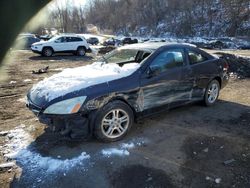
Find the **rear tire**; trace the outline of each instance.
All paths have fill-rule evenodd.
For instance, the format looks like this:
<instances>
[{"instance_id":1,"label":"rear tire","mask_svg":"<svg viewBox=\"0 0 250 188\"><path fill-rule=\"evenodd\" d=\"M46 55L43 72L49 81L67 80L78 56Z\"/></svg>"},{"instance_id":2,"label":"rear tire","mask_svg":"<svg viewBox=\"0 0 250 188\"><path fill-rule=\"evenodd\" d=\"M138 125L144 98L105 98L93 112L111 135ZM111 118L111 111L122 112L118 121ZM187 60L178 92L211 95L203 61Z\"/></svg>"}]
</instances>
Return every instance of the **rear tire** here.
<instances>
[{"instance_id":1,"label":"rear tire","mask_svg":"<svg viewBox=\"0 0 250 188\"><path fill-rule=\"evenodd\" d=\"M121 139L127 134L131 127L134 121L134 117L132 109L126 104L124 102L118 101L114 101L110 103L109 103L100 109L97 114L97 117L94 124L94 133L97 139L106 142L112 142L117 141Z\"/></svg>"},{"instance_id":2,"label":"rear tire","mask_svg":"<svg viewBox=\"0 0 250 188\"><path fill-rule=\"evenodd\" d=\"M53 50L49 47L45 47L42 51L42 55L46 57L49 57L53 55Z\"/></svg>"},{"instance_id":3,"label":"rear tire","mask_svg":"<svg viewBox=\"0 0 250 188\"><path fill-rule=\"evenodd\" d=\"M77 52L76 52L78 56L85 56L86 52L86 49L83 47L78 47Z\"/></svg>"},{"instance_id":4,"label":"rear tire","mask_svg":"<svg viewBox=\"0 0 250 188\"><path fill-rule=\"evenodd\" d=\"M220 89L220 85L218 81L216 80L212 80L208 85L206 89L205 95L204 98L204 104L207 106L211 106L215 104L219 96Z\"/></svg>"}]
</instances>

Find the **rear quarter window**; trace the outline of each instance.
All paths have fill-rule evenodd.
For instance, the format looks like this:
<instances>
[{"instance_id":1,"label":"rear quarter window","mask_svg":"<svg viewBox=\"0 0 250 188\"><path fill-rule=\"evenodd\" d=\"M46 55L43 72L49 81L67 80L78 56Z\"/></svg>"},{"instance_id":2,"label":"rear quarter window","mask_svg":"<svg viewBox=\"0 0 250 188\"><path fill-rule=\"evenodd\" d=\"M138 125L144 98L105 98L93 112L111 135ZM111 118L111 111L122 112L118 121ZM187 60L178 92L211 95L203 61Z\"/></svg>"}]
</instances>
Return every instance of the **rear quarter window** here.
<instances>
[{"instance_id":1,"label":"rear quarter window","mask_svg":"<svg viewBox=\"0 0 250 188\"><path fill-rule=\"evenodd\" d=\"M84 41L82 39L78 37L74 37L74 41L77 42Z\"/></svg>"},{"instance_id":2,"label":"rear quarter window","mask_svg":"<svg viewBox=\"0 0 250 188\"><path fill-rule=\"evenodd\" d=\"M78 42L82 41L82 39L78 37L67 37L67 42Z\"/></svg>"},{"instance_id":3,"label":"rear quarter window","mask_svg":"<svg viewBox=\"0 0 250 188\"><path fill-rule=\"evenodd\" d=\"M188 56L190 64L191 65L192 65L196 64L201 63L208 60L209 59L201 54L201 53L190 50L188 50Z\"/></svg>"},{"instance_id":4,"label":"rear quarter window","mask_svg":"<svg viewBox=\"0 0 250 188\"><path fill-rule=\"evenodd\" d=\"M184 58L183 57L184 51L181 49L172 49L160 53L153 61L150 66L152 70L156 70L159 72L165 72L166 70L174 68L183 66L184 62Z\"/></svg>"}]
</instances>

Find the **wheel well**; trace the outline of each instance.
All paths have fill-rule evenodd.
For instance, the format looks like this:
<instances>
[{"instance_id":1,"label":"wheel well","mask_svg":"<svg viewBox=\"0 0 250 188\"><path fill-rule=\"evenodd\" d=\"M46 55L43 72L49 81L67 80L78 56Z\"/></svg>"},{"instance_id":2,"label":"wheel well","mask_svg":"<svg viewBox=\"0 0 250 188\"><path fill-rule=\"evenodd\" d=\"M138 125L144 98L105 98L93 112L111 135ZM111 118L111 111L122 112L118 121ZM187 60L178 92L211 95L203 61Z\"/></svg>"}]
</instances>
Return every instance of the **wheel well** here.
<instances>
[{"instance_id":1,"label":"wheel well","mask_svg":"<svg viewBox=\"0 0 250 188\"><path fill-rule=\"evenodd\" d=\"M120 101L126 104L127 106L128 104L128 106L133 112L134 117L136 120L136 112L132 105L131 105L124 99L120 97L116 98L114 98L109 101L108 103L111 102L116 101Z\"/></svg>"},{"instance_id":2,"label":"wheel well","mask_svg":"<svg viewBox=\"0 0 250 188\"><path fill-rule=\"evenodd\" d=\"M86 47L84 46L78 46L77 50L81 47L83 47L85 50L86 52Z\"/></svg>"},{"instance_id":3,"label":"wheel well","mask_svg":"<svg viewBox=\"0 0 250 188\"><path fill-rule=\"evenodd\" d=\"M217 80L219 83L221 88L221 83L222 81L220 77L215 77L214 80Z\"/></svg>"},{"instance_id":4,"label":"wheel well","mask_svg":"<svg viewBox=\"0 0 250 188\"><path fill-rule=\"evenodd\" d=\"M46 48L50 48L54 53L54 49L50 46L44 46L42 50L42 51Z\"/></svg>"}]
</instances>

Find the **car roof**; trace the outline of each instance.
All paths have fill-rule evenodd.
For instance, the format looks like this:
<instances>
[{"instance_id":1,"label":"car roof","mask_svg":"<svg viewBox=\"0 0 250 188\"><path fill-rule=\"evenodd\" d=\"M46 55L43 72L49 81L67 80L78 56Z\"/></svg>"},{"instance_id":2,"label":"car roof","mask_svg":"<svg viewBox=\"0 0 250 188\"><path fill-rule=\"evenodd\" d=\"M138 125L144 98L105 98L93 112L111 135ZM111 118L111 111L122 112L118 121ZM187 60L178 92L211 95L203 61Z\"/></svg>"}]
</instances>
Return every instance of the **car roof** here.
<instances>
[{"instance_id":1,"label":"car roof","mask_svg":"<svg viewBox=\"0 0 250 188\"><path fill-rule=\"evenodd\" d=\"M69 33L62 33L55 36L62 37L78 37L83 38L83 36L82 35L71 33L73 34Z\"/></svg>"},{"instance_id":2,"label":"car roof","mask_svg":"<svg viewBox=\"0 0 250 188\"><path fill-rule=\"evenodd\" d=\"M195 47L197 46L187 43L179 43L163 42L148 42L144 43L138 43L124 46L119 48L120 49L129 49L146 50L155 51L157 49L164 46L175 47Z\"/></svg>"}]
</instances>

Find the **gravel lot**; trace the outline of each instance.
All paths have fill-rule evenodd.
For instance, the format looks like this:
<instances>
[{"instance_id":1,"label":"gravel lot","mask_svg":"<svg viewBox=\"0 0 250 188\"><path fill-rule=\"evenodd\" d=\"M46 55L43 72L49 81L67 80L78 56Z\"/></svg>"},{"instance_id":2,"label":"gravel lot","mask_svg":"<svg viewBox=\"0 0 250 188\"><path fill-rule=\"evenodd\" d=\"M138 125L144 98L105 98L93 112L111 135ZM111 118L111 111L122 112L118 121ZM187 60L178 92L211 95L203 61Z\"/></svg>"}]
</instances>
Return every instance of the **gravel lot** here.
<instances>
[{"instance_id":1,"label":"gravel lot","mask_svg":"<svg viewBox=\"0 0 250 188\"><path fill-rule=\"evenodd\" d=\"M207 108L197 103L174 109L170 111L153 116L137 123L124 140L114 143L104 144L93 139L89 141L71 142L48 132L44 131L45 126L39 123L37 119L25 106L25 95L27 91L33 84L66 68L85 65L95 60L91 56L81 57L64 55L48 58L44 58L29 51L13 51L9 55L13 60L4 67L9 77L0 83L0 126L0 163L14 161L16 164L10 168L0 168L0 187L63 187L67 188L72 187L168 187L250 187L250 78L240 79L232 78L226 88L222 90L218 103L214 106ZM49 73L35 75L30 72L49 66ZM237 51L238 54L250 57L250 51ZM16 156L12 159L14 151Z\"/></svg>"}]
</instances>

